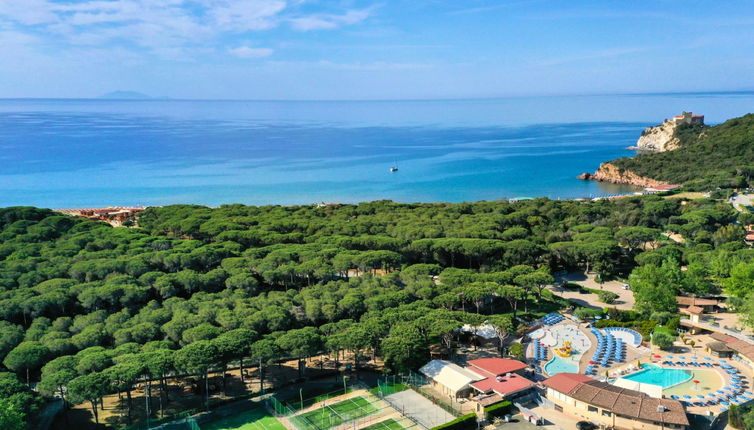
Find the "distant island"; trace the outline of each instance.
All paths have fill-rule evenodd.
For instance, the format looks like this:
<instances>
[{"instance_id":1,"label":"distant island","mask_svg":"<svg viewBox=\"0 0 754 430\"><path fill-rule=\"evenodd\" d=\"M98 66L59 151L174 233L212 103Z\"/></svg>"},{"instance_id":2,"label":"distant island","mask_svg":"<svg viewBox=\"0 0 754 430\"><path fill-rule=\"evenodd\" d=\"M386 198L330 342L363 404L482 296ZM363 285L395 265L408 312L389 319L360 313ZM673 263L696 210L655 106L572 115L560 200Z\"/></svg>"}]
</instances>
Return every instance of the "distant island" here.
<instances>
[{"instance_id":1,"label":"distant island","mask_svg":"<svg viewBox=\"0 0 754 430\"><path fill-rule=\"evenodd\" d=\"M754 113L730 120L715 126L705 126L703 116L685 112L682 115L666 120L662 124L645 129L634 148L643 151L634 157L626 157L602 163L595 173L585 173L578 175L580 179L593 180L646 187L665 186L673 184L681 185L688 190L708 190L718 188L736 188L745 187L754 172Z\"/></svg>"},{"instance_id":2,"label":"distant island","mask_svg":"<svg viewBox=\"0 0 754 430\"><path fill-rule=\"evenodd\" d=\"M144 100L155 99L148 95L139 92L133 91L122 91L120 90L107 93L99 97L101 99L116 99L125 100L123 99L132 100Z\"/></svg>"}]
</instances>

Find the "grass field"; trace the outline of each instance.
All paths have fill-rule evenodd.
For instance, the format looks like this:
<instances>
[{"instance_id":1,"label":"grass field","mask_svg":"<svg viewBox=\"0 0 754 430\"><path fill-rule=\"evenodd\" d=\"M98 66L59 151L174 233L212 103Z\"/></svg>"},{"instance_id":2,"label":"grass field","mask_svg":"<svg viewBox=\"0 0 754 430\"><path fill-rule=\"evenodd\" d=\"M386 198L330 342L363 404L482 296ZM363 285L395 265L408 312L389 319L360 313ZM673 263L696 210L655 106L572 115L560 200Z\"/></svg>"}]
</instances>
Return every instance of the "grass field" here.
<instances>
[{"instance_id":1,"label":"grass field","mask_svg":"<svg viewBox=\"0 0 754 430\"><path fill-rule=\"evenodd\" d=\"M323 430L338 426L343 423L369 415L378 411L378 408L362 396L359 396L348 399L319 408L309 412L288 418L299 430Z\"/></svg>"},{"instance_id":2,"label":"grass field","mask_svg":"<svg viewBox=\"0 0 754 430\"><path fill-rule=\"evenodd\" d=\"M268 413L264 408L256 408L239 414L209 422L201 425L201 430L286 430L284 426L275 418Z\"/></svg>"},{"instance_id":3,"label":"grass field","mask_svg":"<svg viewBox=\"0 0 754 430\"><path fill-rule=\"evenodd\" d=\"M361 430L403 430L405 427L395 420L391 418L386 420L373 424L367 427L362 428Z\"/></svg>"}]
</instances>

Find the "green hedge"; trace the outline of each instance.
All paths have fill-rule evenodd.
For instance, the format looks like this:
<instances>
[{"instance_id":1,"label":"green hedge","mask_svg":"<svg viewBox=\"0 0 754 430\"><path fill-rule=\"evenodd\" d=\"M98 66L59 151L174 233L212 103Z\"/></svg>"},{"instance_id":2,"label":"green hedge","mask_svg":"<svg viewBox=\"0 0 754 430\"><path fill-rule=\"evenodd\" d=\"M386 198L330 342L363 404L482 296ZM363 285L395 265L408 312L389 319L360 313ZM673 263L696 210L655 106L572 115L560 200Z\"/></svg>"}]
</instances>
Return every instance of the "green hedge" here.
<instances>
[{"instance_id":1,"label":"green hedge","mask_svg":"<svg viewBox=\"0 0 754 430\"><path fill-rule=\"evenodd\" d=\"M432 428L431 430L469 430L477 428L477 416L474 412L457 418L454 420L444 424Z\"/></svg>"},{"instance_id":2,"label":"green hedge","mask_svg":"<svg viewBox=\"0 0 754 430\"><path fill-rule=\"evenodd\" d=\"M491 419L496 417L503 416L511 412L512 407L512 403L509 401L502 401L502 402L494 404L484 408L484 413L485 419L489 421Z\"/></svg>"}]
</instances>

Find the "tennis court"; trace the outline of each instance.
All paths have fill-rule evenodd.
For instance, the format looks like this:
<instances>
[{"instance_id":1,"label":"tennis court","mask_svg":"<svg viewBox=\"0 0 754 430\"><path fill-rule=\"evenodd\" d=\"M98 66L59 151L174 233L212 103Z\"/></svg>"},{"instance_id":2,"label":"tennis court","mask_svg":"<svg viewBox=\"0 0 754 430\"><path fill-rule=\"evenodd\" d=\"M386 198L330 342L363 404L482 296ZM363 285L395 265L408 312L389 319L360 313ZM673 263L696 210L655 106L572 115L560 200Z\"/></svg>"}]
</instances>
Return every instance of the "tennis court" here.
<instances>
[{"instance_id":1,"label":"tennis court","mask_svg":"<svg viewBox=\"0 0 754 430\"><path fill-rule=\"evenodd\" d=\"M379 422L363 428L360 430L404 430L405 428L404 426L394 419L390 418Z\"/></svg>"},{"instance_id":2,"label":"tennis court","mask_svg":"<svg viewBox=\"0 0 754 430\"><path fill-rule=\"evenodd\" d=\"M209 422L201 425L201 430L286 430L284 426L275 418L268 413L264 408L256 408L241 413L215 420Z\"/></svg>"},{"instance_id":3,"label":"tennis court","mask_svg":"<svg viewBox=\"0 0 754 430\"><path fill-rule=\"evenodd\" d=\"M300 430L325 430L339 425L377 412L379 409L363 396L357 396L328 405L327 405L306 413L290 417L289 420Z\"/></svg>"}]
</instances>

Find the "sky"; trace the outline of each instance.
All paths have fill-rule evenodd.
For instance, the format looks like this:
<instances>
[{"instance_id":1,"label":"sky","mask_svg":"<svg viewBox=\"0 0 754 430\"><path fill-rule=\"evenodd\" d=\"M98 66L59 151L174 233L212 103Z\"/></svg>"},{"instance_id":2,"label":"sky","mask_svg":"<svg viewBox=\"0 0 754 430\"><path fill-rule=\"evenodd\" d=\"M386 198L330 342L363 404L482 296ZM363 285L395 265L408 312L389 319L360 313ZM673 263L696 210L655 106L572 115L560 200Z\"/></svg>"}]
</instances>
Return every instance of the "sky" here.
<instances>
[{"instance_id":1,"label":"sky","mask_svg":"<svg viewBox=\"0 0 754 430\"><path fill-rule=\"evenodd\" d=\"M653 92L737 91L754 89L754 2L635 0L627 1L453 0L0 0L0 98L33 97L89 98L115 91L136 91L155 97L203 99L275 99L312 100L460 98Z\"/></svg>"}]
</instances>

